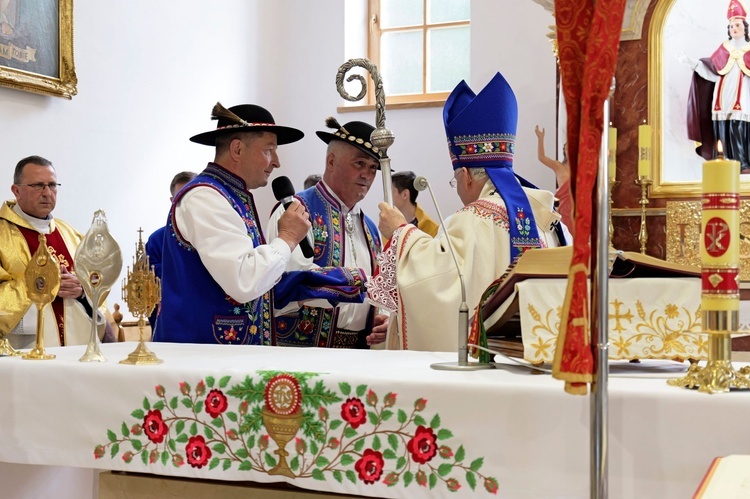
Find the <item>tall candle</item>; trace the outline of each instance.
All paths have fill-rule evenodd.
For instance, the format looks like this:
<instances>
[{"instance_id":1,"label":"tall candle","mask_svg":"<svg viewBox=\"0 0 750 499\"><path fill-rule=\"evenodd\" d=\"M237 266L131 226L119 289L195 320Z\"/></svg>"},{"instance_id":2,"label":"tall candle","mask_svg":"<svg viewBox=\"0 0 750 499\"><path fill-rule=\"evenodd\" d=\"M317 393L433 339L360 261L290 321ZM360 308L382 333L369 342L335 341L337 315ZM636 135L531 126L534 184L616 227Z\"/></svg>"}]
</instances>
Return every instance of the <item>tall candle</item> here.
<instances>
[{"instance_id":1,"label":"tall candle","mask_svg":"<svg viewBox=\"0 0 750 499\"><path fill-rule=\"evenodd\" d=\"M740 174L740 165L738 161L725 159L720 151L718 159L703 162L702 235L701 249L702 279L702 295L701 302L704 330L736 330L739 325L739 269L740 259L739 248L740 198L739 192Z\"/></svg>"},{"instance_id":2,"label":"tall candle","mask_svg":"<svg viewBox=\"0 0 750 499\"><path fill-rule=\"evenodd\" d=\"M617 129L611 126L610 124L608 136L608 178L610 181L614 181L616 177L616 162L617 140Z\"/></svg>"},{"instance_id":3,"label":"tall candle","mask_svg":"<svg viewBox=\"0 0 750 499\"><path fill-rule=\"evenodd\" d=\"M651 126L644 123L639 126L638 143L638 173L639 177L646 177L650 176L651 170L651 143L652 131Z\"/></svg>"}]
</instances>

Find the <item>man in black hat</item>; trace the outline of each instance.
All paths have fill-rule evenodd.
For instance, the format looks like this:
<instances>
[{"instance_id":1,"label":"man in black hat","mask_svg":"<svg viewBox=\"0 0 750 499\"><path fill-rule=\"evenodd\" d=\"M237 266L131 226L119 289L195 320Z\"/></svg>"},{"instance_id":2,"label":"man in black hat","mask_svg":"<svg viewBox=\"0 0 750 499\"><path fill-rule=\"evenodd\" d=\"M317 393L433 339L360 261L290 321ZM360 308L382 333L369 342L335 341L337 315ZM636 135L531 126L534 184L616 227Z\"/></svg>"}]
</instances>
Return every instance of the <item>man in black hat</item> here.
<instances>
[{"instance_id":1,"label":"man in black hat","mask_svg":"<svg viewBox=\"0 0 750 499\"><path fill-rule=\"evenodd\" d=\"M366 123L355 121L340 125L336 119L329 117L325 124L335 132L316 132L319 138L328 144L323 179L312 187L298 193L297 197L311 215L314 244L314 258L305 258L300 249L294 250L287 270L305 270L316 267L352 267L361 269L370 277L376 266L376 256L381 250L380 236L375 223L360 210L359 203L368 192L380 167L379 149L371 144L370 137L374 127ZM320 307L316 302L300 307L293 304L275 315L277 345L343 348L366 348L384 341L387 325L387 315L378 314L376 308L366 304L340 304L333 308ZM270 219L267 232L270 236L279 232L283 207L277 207Z\"/></svg>"},{"instance_id":2,"label":"man in black hat","mask_svg":"<svg viewBox=\"0 0 750 499\"><path fill-rule=\"evenodd\" d=\"M300 140L305 135L300 130L277 125L269 112L260 106L242 105L226 109L217 102L211 117L218 120L217 129L191 137L191 141L217 148L214 161L175 196L167 222L167 234L164 239L162 269L162 303L154 337L155 341L232 344L272 344L272 308L271 289L281 276L294 249L310 228L309 216L302 205L294 202L280 219L278 235L267 243L260 228L251 190L266 185L273 170L280 167L276 146Z\"/></svg>"}]
</instances>

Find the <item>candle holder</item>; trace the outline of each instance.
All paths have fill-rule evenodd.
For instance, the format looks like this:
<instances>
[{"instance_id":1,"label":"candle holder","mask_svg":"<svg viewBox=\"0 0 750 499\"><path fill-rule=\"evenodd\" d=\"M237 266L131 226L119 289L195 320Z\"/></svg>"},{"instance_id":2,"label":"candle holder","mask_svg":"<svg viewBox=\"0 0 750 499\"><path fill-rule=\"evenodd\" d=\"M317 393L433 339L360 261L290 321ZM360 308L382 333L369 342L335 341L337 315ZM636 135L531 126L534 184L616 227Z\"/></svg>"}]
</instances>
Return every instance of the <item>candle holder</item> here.
<instances>
[{"instance_id":1,"label":"candle holder","mask_svg":"<svg viewBox=\"0 0 750 499\"><path fill-rule=\"evenodd\" d=\"M736 371L732 365L731 360L731 334L737 333L739 319L737 311L712 311L703 312L704 333L709 334L709 346L708 359L705 366L701 366L697 363L690 365L685 377L668 380L668 384L675 387L698 388L699 392L712 394L728 392L732 388L745 390L750 388L750 366L745 366Z\"/></svg>"},{"instance_id":2,"label":"candle holder","mask_svg":"<svg viewBox=\"0 0 750 499\"><path fill-rule=\"evenodd\" d=\"M639 234L640 250L642 254L646 254L646 246L648 239L647 224L647 207L649 203L648 193L649 191L649 187L653 182L646 176L641 176L633 182L641 187L641 196L639 202L641 209L641 221Z\"/></svg>"},{"instance_id":3,"label":"candle holder","mask_svg":"<svg viewBox=\"0 0 750 499\"><path fill-rule=\"evenodd\" d=\"M161 299L161 291L160 280L155 274L150 264L142 239L142 229L138 228L139 237L133 262L133 270L128 269L127 276L123 282L122 295L131 313L139 318L138 322L139 332L139 342L135 350L129 354L127 358L120 361L121 364L136 365L150 365L159 364L163 362L156 354L150 351L146 345L145 336L145 318L149 316Z\"/></svg>"},{"instance_id":4,"label":"candle holder","mask_svg":"<svg viewBox=\"0 0 750 499\"><path fill-rule=\"evenodd\" d=\"M620 182L610 177L609 182L609 243L610 247L614 248L613 241L614 234L613 215L613 196L612 194L615 186Z\"/></svg>"}]
</instances>

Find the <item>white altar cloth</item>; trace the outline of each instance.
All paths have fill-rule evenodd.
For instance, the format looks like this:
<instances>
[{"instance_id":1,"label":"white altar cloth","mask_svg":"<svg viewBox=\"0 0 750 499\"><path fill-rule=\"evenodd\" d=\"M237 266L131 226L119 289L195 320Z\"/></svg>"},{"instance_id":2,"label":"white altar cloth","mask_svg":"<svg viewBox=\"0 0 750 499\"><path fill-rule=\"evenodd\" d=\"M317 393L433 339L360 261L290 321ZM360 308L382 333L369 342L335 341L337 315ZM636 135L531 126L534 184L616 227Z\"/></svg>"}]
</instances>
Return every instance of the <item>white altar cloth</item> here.
<instances>
[{"instance_id":1,"label":"white altar cloth","mask_svg":"<svg viewBox=\"0 0 750 499\"><path fill-rule=\"evenodd\" d=\"M156 366L129 366L116 363L134 349L135 343L102 345L108 363L78 363L86 347L50 348L57 360L35 361L0 357L0 462L105 469L220 480L236 480L269 483L283 481L305 489L379 497L488 497L496 482L499 498L584 498L589 496L589 398L564 394L563 383L512 365L496 370L461 372L431 370L430 363L456 360L456 353L339 350L166 344L150 344L164 363ZM636 375L637 366L616 363L609 385L609 490L612 498L689 498L715 456L749 453L750 435L741 424L750 416L749 393L734 393L712 396L668 386L658 375L678 376L687 366L653 359L642 364L646 375ZM297 431L286 446L290 476L267 474L279 461L277 442L259 415L265 407L293 416L299 406L308 426ZM248 423L244 434L235 421Z\"/></svg>"}]
</instances>

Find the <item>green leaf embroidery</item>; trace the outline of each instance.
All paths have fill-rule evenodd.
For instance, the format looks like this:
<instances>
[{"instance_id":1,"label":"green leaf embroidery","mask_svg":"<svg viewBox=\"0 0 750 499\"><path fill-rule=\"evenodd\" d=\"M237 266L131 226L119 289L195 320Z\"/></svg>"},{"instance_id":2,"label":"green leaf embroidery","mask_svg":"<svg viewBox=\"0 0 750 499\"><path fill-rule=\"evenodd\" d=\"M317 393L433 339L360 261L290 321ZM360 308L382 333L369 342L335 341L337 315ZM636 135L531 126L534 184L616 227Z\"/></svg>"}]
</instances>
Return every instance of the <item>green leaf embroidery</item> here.
<instances>
[{"instance_id":1,"label":"green leaf embroidery","mask_svg":"<svg viewBox=\"0 0 750 499\"><path fill-rule=\"evenodd\" d=\"M231 376L225 376L221 378L219 382L219 387L223 389L224 388L226 387L229 382L231 378Z\"/></svg>"},{"instance_id":2,"label":"green leaf embroidery","mask_svg":"<svg viewBox=\"0 0 750 499\"><path fill-rule=\"evenodd\" d=\"M217 457L213 457L209 464L209 470L213 470L214 469L219 465L221 460Z\"/></svg>"},{"instance_id":3,"label":"green leaf embroidery","mask_svg":"<svg viewBox=\"0 0 750 499\"><path fill-rule=\"evenodd\" d=\"M325 481L325 477L323 472L319 469L314 469L312 472L312 477L316 480Z\"/></svg>"},{"instance_id":4,"label":"green leaf embroidery","mask_svg":"<svg viewBox=\"0 0 750 499\"><path fill-rule=\"evenodd\" d=\"M476 480L476 475L472 472L467 470L466 475L466 480L472 490L475 490L477 485Z\"/></svg>"},{"instance_id":5,"label":"green leaf embroidery","mask_svg":"<svg viewBox=\"0 0 750 499\"><path fill-rule=\"evenodd\" d=\"M206 384L208 388L213 388L213 387L215 383L215 378L211 376L207 376L205 379Z\"/></svg>"},{"instance_id":6,"label":"green leaf embroidery","mask_svg":"<svg viewBox=\"0 0 750 499\"><path fill-rule=\"evenodd\" d=\"M441 464L438 468L438 474L442 477L446 476L447 475L452 471L453 467L453 465L449 463L443 463L445 464Z\"/></svg>"},{"instance_id":7,"label":"green leaf embroidery","mask_svg":"<svg viewBox=\"0 0 750 499\"><path fill-rule=\"evenodd\" d=\"M412 472L408 471L406 471L403 475L403 482L405 487L407 487L412 483L414 476Z\"/></svg>"},{"instance_id":8,"label":"green leaf embroidery","mask_svg":"<svg viewBox=\"0 0 750 499\"><path fill-rule=\"evenodd\" d=\"M478 458L471 462L470 469L475 472L479 471L483 463L483 458L479 457L481 458Z\"/></svg>"},{"instance_id":9,"label":"green leaf embroidery","mask_svg":"<svg viewBox=\"0 0 750 499\"><path fill-rule=\"evenodd\" d=\"M348 383L342 382L340 382L338 386L341 392L344 396L348 397L351 392L351 387Z\"/></svg>"},{"instance_id":10,"label":"green leaf embroidery","mask_svg":"<svg viewBox=\"0 0 750 499\"><path fill-rule=\"evenodd\" d=\"M436 414L433 418L430 423L430 427L433 429L435 429L439 428L441 423L440 418L438 414Z\"/></svg>"},{"instance_id":11,"label":"green leaf embroidery","mask_svg":"<svg viewBox=\"0 0 750 499\"><path fill-rule=\"evenodd\" d=\"M132 411L131 416L134 418L140 420L144 419L145 415L143 411L144 410L139 409Z\"/></svg>"},{"instance_id":12,"label":"green leaf embroidery","mask_svg":"<svg viewBox=\"0 0 750 499\"><path fill-rule=\"evenodd\" d=\"M440 429L437 434L437 438L440 440L445 440L449 439L453 437L453 435L451 431L447 429Z\"/></svg>"},{"instance_id":13,"label":"green leaf embroidery","mask_svg":"<svg viewBox=\"0 0 750 499\"><path fill-rule=\"evenodd\" d=\"M406 412L402 409L397 410L397 419L400 424L405 424L407 420L407 416Z\"/></svg>"}]
</instances>

